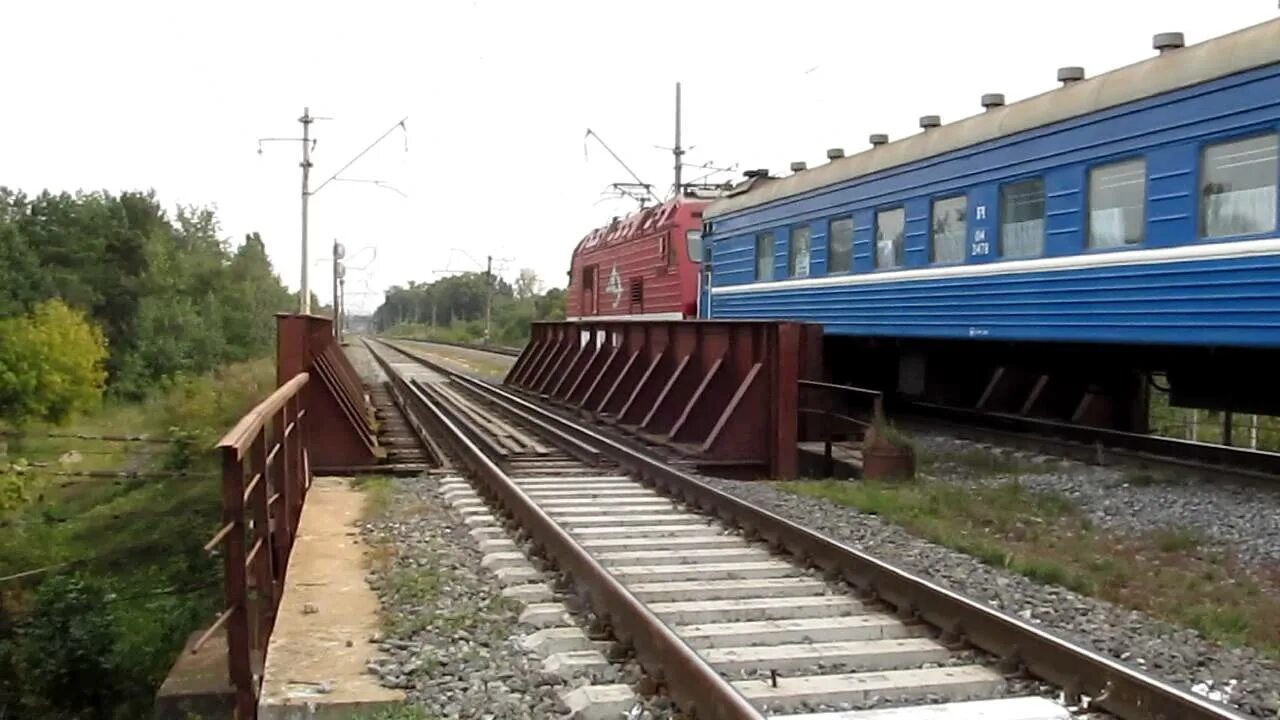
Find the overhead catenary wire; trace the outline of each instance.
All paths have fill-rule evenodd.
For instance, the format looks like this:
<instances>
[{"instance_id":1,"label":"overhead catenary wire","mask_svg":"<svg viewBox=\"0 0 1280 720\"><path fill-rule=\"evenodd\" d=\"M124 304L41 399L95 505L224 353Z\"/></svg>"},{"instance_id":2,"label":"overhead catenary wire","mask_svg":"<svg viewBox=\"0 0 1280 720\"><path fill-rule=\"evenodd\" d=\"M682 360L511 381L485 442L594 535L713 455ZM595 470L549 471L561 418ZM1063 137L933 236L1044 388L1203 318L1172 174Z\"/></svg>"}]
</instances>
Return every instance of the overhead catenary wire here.
<instances>
[{"instance_id":1,"label":"overhead catenary wire","mask_svg":"<svg viewBox=\"0 0 1280 720\"><path fill-rule=\"evenodd\" d=\"M406 116L392 126L385 132L370 144L312 191L310 191L310 195L315 195L328 184L338 178L340 174L351 166L375 147L398 128L402 129L406 132L404 150L408 152L407 139L407 129L406 122L408 118Z\"/></svg>"}]
</instances>

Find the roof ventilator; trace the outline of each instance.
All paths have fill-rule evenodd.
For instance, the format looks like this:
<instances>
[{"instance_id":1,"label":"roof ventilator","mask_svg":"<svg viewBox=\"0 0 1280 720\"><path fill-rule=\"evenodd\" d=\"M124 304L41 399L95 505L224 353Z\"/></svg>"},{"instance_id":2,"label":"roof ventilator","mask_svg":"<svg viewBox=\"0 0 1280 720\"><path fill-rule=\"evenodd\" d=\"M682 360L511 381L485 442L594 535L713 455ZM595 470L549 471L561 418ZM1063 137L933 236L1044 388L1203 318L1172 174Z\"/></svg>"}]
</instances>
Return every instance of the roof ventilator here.
<instances>
[{"instance_id":1,"label":"roof ventilator","mask_svg":"<svg viewBox=\"0 0 1280 720\"><path fill-rule=\"evenodd\" d=\"M790 163L790 170L793 172L799 172L803 171L807 169L807 163L803 161L794 161Z\"/></svg>"},{"instance_id":2,"label":"roof ventilator","mask_svg":"<svg viewBox=\"0 0 1280 720\"><path fill-rule=\"evenodd\" d=\"M926 115L919 118L919 126L926 131L932 128L940 127L941 123L940 116L936 115Z\"/></svg>"},{"instance_id":3,"label":"roof ventilator","mask_svg":"<svg viewBox=\"0 0 1280 720\"><path fill-rule=\"evenodd\" d=\"M1006 105L1005 104L1005 98L1003 94L999 93L990 93L982 95L981 104L984 109L989 110Z\"/></svg>"},{"instance_id":4,"label":"roof ventilator","mask_svg":"<svg viewBox=\"0 0 1280 720\"><path fill-rule=\"evenodd\" d=\"M1060 67L1057 72L1057 78L1064 86L1084 79L1085 75L1083 67L1077 66Z\"/></svg>"},{"instance_id":5,"label":"roof ventilator","mask_svg":"<svg viewBox=\"0 0 1280 720\"><path fill-rule=\"evenodd\" d=\"M838 159L844 157L844 152L843 148L831 148L826 151L826 156L829 160L833 160Z\"/></svg>"},{"instance_id":6,"label":"roof ventilator","mask_svg":"<svg viewBox=\"0 0 1280 720\"><path fill-rule=\"evenodd\" d=\"M1177 32L1167 32L1154 35L1153 40L1153 48L1159 51L1160 54L1184 47L1185 43L1183 33Z\"/></svg>"},{"instance_id":7,"label":"roof ventilator","mask_svg":"<svg viewBox=\"0 0 1280 720\"><path fill-rule=\"evenodd\" d=\"M888 134L876 133L869 136L869 141L872 146L880 146L888 143Z\"/></svg>"}]
</instances>

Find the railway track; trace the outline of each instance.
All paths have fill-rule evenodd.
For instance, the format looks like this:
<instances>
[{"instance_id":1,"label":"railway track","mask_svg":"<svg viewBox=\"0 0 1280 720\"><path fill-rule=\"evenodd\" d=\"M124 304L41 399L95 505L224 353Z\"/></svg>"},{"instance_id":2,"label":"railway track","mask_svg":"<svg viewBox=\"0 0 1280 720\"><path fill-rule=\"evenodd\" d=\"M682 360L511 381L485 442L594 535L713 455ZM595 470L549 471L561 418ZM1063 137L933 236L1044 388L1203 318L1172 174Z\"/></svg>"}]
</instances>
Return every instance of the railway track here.
<instances>
[{"instance_id":1,"label":"railway track","mask_svg":"<svg viewBox=\"0 0 1280 720\"><path fill-rule=\"evenodd\" d=\"M1133 433L1007 413L996 413L929 403L890 399L886 408L894 422L922 432L941 432L966 439L1066 457L1088 463L1102 465L1120 463L1260 481L1271 483L1280 475L1280 453L1150 434ZM450 345L501 356L519 355L519 351L511 348L430 341L413 341L417 343Z\"/></svg>"},{"instance_id":2,"label":"railway track","mask_svg":"<svg viewBox=\"0 0 1280 720\"><path fill-rule=\"evenodd\" d=\"M1077 716L1082 707L1129 720L1152 718L1241 718L1234 711L1148 677L718 491L653 456L611 440L495 386L456 373L397 347L369 344L391 380L394 394L424 428L439 434L476 481L476 490L492 501L528 541L533 554L572 579L574 594L584 597L596 630L606 630L625 654L630 652L687 716L702 718L781 717L886 704L901 708L887 715L821 714L810 718L915 718L927 703L932 717L1057 719ZM449 490L468 520L490 534L504 532L470 488L458 485ZM610 685L591 696L599 703L635 703L630 688ZM588 653L561 659L566 662L603 662ZM522 561L511 552L494 556L494 563Z\"/></svg>"},{"instance_id":3,"label":"railway track","mask_svg":"<svg viewBox=\"0 0 1280 720\"><path fill-rule=\"evenodd\" d=\"M448 341L413 338L393 338L397 340L430 345L437 345L454 347L513 358L517 357L523 352L522 348L517 347Z\"/></svg>"},{"instance_id":4,"label":"railway track","mask_svg":"<svg viewBox=\"0 0 1280 720\"><path fill-rule=\"evenodd\" d=\"M1272 482L1280 475L1280 453L1148 434L1134 433L1003 413L992 413L925 403L900 403L889 407L895 421L925 430L941 430L960 437L1055 454L1099 465L1120 462Z\"/></svg>"}]
</instances>

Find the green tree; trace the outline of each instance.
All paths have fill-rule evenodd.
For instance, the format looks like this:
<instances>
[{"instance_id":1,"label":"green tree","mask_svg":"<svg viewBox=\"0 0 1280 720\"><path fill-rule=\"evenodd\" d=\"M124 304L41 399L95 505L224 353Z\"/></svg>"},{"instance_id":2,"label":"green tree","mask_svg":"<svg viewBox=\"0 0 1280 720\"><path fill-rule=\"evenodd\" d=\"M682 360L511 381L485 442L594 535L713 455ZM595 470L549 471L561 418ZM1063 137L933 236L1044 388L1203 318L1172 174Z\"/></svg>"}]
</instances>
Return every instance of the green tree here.
<instances>
[{"instance_id":1,"label":"green tree","mask_svg":"<svg viewBox=\"0 0 1280 720\"><path fill-rule=\"evenodd\" d=\"M104 335L80 312L73 310L59 300L40 303L31 315L0 320L0 418L18 427L34 420L62 422L74 412L90 407L100 399L105 380L104 362L107 353Z\"/></svg>"},{"instance_id":2,"label":"green tree","mask_svg":"<svg viewBox=\"0 0 1280 720\"><path fill-rule=\"evenodd\" d=\"M26 683L27 703L44 717L110 718L117 703L114 624L113 614L105 589L88 578L73 576L54 576L42 583L37 591L31 615L18 631L13 660Z\"/></svg>"}]
</instances>

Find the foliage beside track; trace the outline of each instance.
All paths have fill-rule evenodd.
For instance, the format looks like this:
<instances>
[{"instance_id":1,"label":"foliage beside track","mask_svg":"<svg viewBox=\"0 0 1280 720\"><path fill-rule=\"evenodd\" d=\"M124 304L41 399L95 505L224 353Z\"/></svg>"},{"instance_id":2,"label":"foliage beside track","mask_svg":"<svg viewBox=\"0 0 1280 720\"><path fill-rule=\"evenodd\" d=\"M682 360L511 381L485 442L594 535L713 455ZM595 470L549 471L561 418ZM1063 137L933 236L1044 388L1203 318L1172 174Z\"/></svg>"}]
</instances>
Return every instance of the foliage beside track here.
<instances>
[{"instance_id":1,"label":"foliage beside track","mask_svg":"<svg viewBox=\"0 0 1280 720\"><path fill-rule=\"evenodd\" d=\"M146 434L175 437L181 441L153 450L132 445L107 456L92 454L102 443L41 438L39 425L12 452L40 456L74 449L86 454L77 468L127 466L138 470L163 468L189 471L194 477L163 480L122 481L23 474L27 497L16 509L0 514L0 577L46 567L44 572L0 582L0 717L130 719L149 716L154 693L188 635L211 619L221 603L220 566L201 549L218 524L220 500L216 460L208 450L217 437L274 387L274 363L262 358L201 375L170 378L140 402L111 399L96 413L75 419L65 430L80 433Z\"/></svg>"},{"instance_id":2,"label":"foliage beside track","mask_svg":"<svg viewBox=\"0 0 1280 720\"><path fill-rule=\"evenodd\" d=\"M32 421L61 422L73 413L89 409L97 403L105 382L104 362L107 351L102 333L81 313L69 308L59 300L48 300L37 304L31 314L0 318L0 419L21 426Z\"/></svg>"},{"instance_id":3,"label":"foliage beside track","mask_svg":"<svg viewBox=\"0 0 1280 720\"><path fill-rule=\"evenodd\" d=\"M478 343L484 340L486 294L486 280L483 273L463 273L428 283L409 282L408 287L394 286L387 291L385 302L374 312L373 321L375 331L398 336L457 342ZM521 347L529 339L531 321L564 319L564 290L557 288L542 291L539 278L532 270L523 269L513 285L498 277L492 286L491 343Z\"/></svg>"},{"instance_id":4,"label":"foliage beside track","mask_svg":"<svg viewBox=\"0 0 1280 720\"><path fill-rule=\"evenodd\" d=\"M45 301L56 299L86 316L101 329L109 352L105 360L109 391L117 396L140 400L160 379L208 372L227 363L247 360L270 351L274 336L274 312L296 306L270 265L262 239L255 232L236 248L223 238L213 210L180 206L171 218L150 192L41 193L33 197L0 186L0 318L30 314Z\"/></svg>"}]
</instances>

